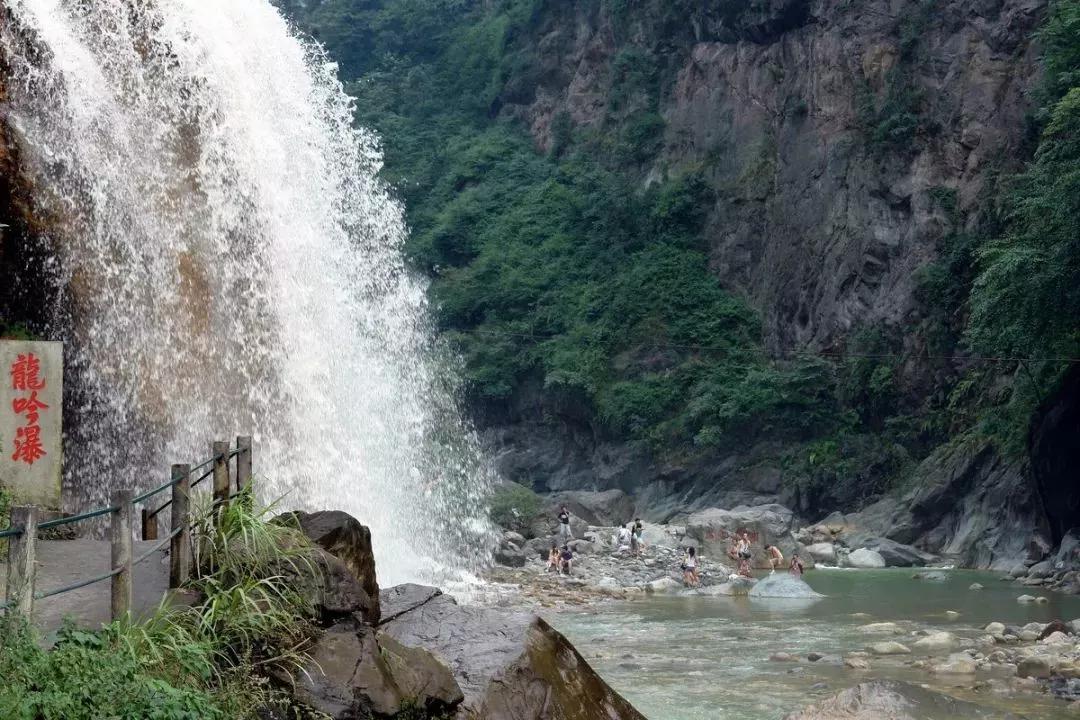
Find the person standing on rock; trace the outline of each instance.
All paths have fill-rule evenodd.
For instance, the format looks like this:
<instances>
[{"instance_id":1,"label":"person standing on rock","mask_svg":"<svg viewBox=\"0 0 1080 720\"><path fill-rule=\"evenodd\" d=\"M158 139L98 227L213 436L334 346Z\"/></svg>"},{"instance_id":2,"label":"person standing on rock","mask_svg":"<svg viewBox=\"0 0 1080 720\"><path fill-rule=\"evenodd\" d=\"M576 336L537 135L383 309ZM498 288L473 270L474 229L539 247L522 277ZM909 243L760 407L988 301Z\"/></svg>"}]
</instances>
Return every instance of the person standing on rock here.
<instances>
[{"instance_id":1,"label":"person standing on rock","mask_svg":"<svg viewBox=\"0 0 1080 720\"><path fill-rule=\"evenodd\" d=\"M635 518L634 524L632 530L632 545L635 549L636 554L640 555L644 552L645 548L643 540L643 525L640 518Z\"/></svg>"},{"instance_id":2,"label":"person standing on rock","mask_svg":"<svg viewBox=\"0 0 1080 720\"><path fill-rule=\"evenodd\" d=\"M561 507L557 517L559 522L559 537L564 542L573 539L570 523L570 515L565 505L561 506Z\"/></svg>"},{"instance_id":3,"label":"person standing on rock","mask_svg":"<svg viewBox=\"0 0 1080 720\"><path fill-rule=\"evenodd\" d=\"M752 556L750 540L747 532L744 532L739 535L737 546L737 552L739 560L738 570L738 574L748 577L752 574L750 570L750 560Z\"/></svg>"},{"instance_id":4,"label":"person standing on rock","mask_svg":"<svg viewBox=\"0 0 1080 720\"><path fill-rule=\"evenodd\" d=\"M632 531L629 524L626 526L620 526L617 538L618 551L628 550L632 550L632 545L633 541L632 536Z\"/></svg>"},{"instance_id":5,"label":"person standing on rock","mask_svg":"<svg viewBox=\"0 0 1080 720\"><path fill-rule=\"evenodd\" d=\"M683 584L687 587L696 587L700 582L698 571L698 559L696 555L696 551L694 547L689 547L682 566L683 574Z\"/></svg>"},{"instance_id":6,"label":"person standing on rock","mask_svg":"<svg viewBox=\"0 0 1080 720\"><path fill-rule=\"evenodd\" d=\"M768 554L771 568L771 574L775 573L776 567L781 567L784 560L782 553L775 545L769 545L766 549Z\"/></svg>"}]
</instances>

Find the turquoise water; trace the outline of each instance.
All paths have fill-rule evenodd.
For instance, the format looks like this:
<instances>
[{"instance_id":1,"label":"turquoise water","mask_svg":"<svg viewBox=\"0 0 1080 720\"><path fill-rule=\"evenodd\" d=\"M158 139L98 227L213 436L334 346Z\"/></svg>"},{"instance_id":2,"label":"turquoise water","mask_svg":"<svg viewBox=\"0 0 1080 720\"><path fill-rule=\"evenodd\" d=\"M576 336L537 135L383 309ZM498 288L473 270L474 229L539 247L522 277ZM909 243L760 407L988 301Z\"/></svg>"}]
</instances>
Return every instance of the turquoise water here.
<instances>
[{"instance_id":1,"label":"turquoise water","mask_svg":"<svg viewBox=\"0 0 1080 720\"><path fill-rule=\"evenodd\" d=\"M869 678L894 678L924 683L981 704L1019 712L1031 720L1054 720L1077 717L1063 701L1027 695L1012 697L994 688L994 673L980 673L975 677L936 677L905 665L920 655L870 659L872 671L855 672L827 659L811 664L804 659L810 651L833 657L864 648L872 642L894 639L909 645L916 639L909 634L917 630L947 630L962 638L976 638L991 620L1020 625L1030 622L1080 618L1080 598L1036 591L1000 580L997 574L969 571L946 571L945 581L914 580L910 569L881 570L819 570L806 573L807 583L828 597L815 601L753 600L748 598L664 597L592 607L586 612L557 614L548 619L571 639L594 668L651 720L774 720L793 710ZM857 629L863 624L890 621L902 625L904 636L869 635ZM1023 605L1015 601L1020 594L1047 595L1050 603ZM785 652L804 658L797 664L768 661L770 653ZM985 585L981 592L967 589L974 581ZM954 620L945 614L948 610L960 613Z\"/></svg>"}]
</instances>

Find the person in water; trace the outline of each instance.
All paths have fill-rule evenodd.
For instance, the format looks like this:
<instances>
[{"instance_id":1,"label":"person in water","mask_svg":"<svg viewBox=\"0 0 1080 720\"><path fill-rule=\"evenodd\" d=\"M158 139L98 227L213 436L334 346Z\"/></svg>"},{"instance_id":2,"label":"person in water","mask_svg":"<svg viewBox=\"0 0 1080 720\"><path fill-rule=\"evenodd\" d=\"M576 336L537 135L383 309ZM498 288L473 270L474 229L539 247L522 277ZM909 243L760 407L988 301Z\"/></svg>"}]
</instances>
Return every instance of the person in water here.
<instances>
[{"instance_id":1,"label":"person in water","mask_svg":"<svg viewBox=\"0 0 1080 720\"><path fill-rule=\"evenodd\" d=\"M791 559L789 571L791 574L798 578L802 577L804 570L803 564L797 552L794 552Z\"/></svg>"},{"instance_id":2,"label":"person in water","mask_svg":"<svg viewBox=\"0 0 1080 720\"><path fill-rule=\"evenodd\" d=\"M689 547L682 566L683 574L683 582L685 587L696 587L700 582L698 571L698 560L695 547Z\"/></svg>"},{"instance_id":3,"label":"person in water","mask_svg":"<svg viewBox=\"0 0 1080 720\"><path fill-rule=\"evenodd\" d=\"M556 543L553 541L550 547L546 572L550 572L552 571L559 572L560 568L560 554Z\"/></svg>"},{"instance_id":4,"label":"person in water","mask_svg":"<svg viewBox=\"0 0 1080 720\"><path fill-rule=\"evenodd\" d=\"M771 568L771 574L776 572L777 567L781 567L784 560L782 553L775 545L769 545L766 549L768 554Z\"/></svg>"},{"instance_id":5,"label":"person in water","mask_svg":"<svg viewBox=\"0 0 1080 720\"><path fill-rule=\"evenodd\" d=\"M572 575L573 554L567 545L563 544L560 556L561 563L560 568L560 573L568 576Z\"/></svg>"},{"instance_id":6,"label":"person in water","mask_svg":"<svg viewBox=\"0 0 1080 720\"><path fill-rule=\"evenodd\" d=\"M558 513L559 531L559 536L564 542L573 538L570 523L570 515L565 505L560 507L560 512Z\"/></svg>"}]
</instances>

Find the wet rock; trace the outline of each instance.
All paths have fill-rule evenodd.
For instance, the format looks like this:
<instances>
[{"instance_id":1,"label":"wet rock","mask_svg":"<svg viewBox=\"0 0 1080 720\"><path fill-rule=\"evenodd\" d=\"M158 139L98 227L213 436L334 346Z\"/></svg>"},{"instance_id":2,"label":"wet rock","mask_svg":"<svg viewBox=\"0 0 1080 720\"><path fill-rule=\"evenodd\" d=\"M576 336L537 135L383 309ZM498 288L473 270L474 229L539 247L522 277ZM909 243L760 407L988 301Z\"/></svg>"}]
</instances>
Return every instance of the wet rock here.
<instances>
[{"instance_id":1,"label":"wet rock","mask_svg":"<svg viewBox=\"0 0 1080 720\"><path fill-rule=\"evenodd\" d=\"M548 720L552 718L573 718L577 720L644 720L643 716L603 681L569 642L542 619L527 613L459 605L451 597L440 595L383 625L381 630L405 645L420 647L434 654L450 667L465 697L464 704L470 718L477 720Z\"/></svg>"},{"instance_id":2,"label":"wet rock","mask_svg":"<svg viewBox=\"0 0 1080 720\"><path fill-rule=\"evenodd\" d=\"M931 654L942 652L952 649L956 644L956 638L952 633L946 632L935 632L918 640L913 645L913 649L920 652Z\"/></svg>"},{"instance_id":3,"label":"wet rock","mask_svg":"<svg viewBox=\"0 0 1080 720\"><path fill-rule=\"evenodd\" d=\"M1067 645L1071 643L1070 637L1064 633L1056 631L1045 637L1038 638L1039 642L1049 645Z\"/></svg>"},{"instance_id":4,"label":"wet rock","mask_svg":"<svg viewBox=\"0 0 1080 720\"><path fill-rule=\"evenodd\" d=\"M913 574L911 578L915 579L933 582L943 582L948 580L948 574L941 571L927 571Z\"/></svg>"},{"instance_id":5,"label":"wet rock","mask_svg":"<svg viewBox=\"0 0 1080 720\"><path fill-rule=\"evenodd\" d=\"M816 662L822 659L825 656L816 652L811 652L806 655L808 662Z\"/></svg>"},{"instance_id":6,"label":"wet rock","mask_svg":"<svg viewBox=\"0 0 1080 720\"><path fill-rule=\"evenodd\" d=\"M1025 594L1017 597L1017 602L1024 604L1033 603L1037 600L1035 596Z\"/></svg>"},{"instance_id":7,"label":"wet rock","mask_svg":"<svg viewBox=\"0 0 1080 720\"><path fill-rule=\"evenodd\" d=\"M381 591L380 596L380 604L382 612L380 623L385 623L428 602L443 593L439 588L409 583L400 585Z\"/></svg>"},{"instance_id":8,"label":"wet rock","mask_svg":"<svg viewBox=\"0 0 1080 720\"><path fill-rule=\"evenodd\" d=\"M1040 634L1037 640L1042 640L1053 633L1074 634L1074 630L1072 626L1059 620L1053 620L1040 630Z\"/></svg>"},{"instance_id":9,"label":"wet rock","mask_svg":"<svg viewBox=\"0 0 1080 720\"><path fill-rule=\"evenodd\" d=\"M859 544L868 549L878 553L884 561L887 567L905 567L924 566L932 562L936 559L934 555L921 551L909 545L904 544L885 538L859 538Z\"/></svg>"},{"instance_id":10,"label":"wet rock","mask_svg":"<svg viewBox=\"0 0 1080 720\"><path fill-rule=\"evenodd\" d=\"M990 622L985 628L985 632L986 632L993 636L1000 636L1004 634L1005 630L1005 625L999 622Z\"/></svg>"},{"instance_id":11,"label":"wet rock","mask_svg":"<svg viewBox=\"0 0 1080 720\"><path fill-rule=\"evenodd\" d=\"M976 664L968 655L961 653L950 654L944 662L938 663L931 666L931 672L938 674L974 674L976 671Z\"/></svg>"},{"instance_id":12,"label":"wet rock","mask_svg":"<svg viewBox=\"0 0 1080 720\"><path fill-rule=\"evenodd\" d=\"M885 560L880 553L866 548L860 548L848 554L847 564L852 567L865 569L882 568L886 566Z\"/></svg>"},{"instance_id":13,"label":"wet rock","mask_svg":"<svg viewBox=\"0 0 1080 720\"><path fill-rule=\"evenodd\" d=\"M1047 560L1035 564L1028 568L1027 576L1034 578L1046 578L1053 574L1054 570L1054 565L1052 561Z\"/></svg>"},{"instance_id":14,"label":"wet rock","mask_svg":"<svg viewBox=\"0 0 1080 720\"><path fill-rule=\"evenodd\" d=\"M1080 700L1080 680L1073 678L1068 678L1061 676L1056 676L1051 678L1047 684L1047 689L1050 694L1060 699L1070 701L1075 701Z\"/></svg>"},{"instance_id":15,"label":"wet rock","mask_svg":"<svg viewBox=\"0 0 1080 720\"><path fill-rule=\"evenodd\" d=\"M785 652L777 652L771 654L768 659L773 662L796 662L799 660L794 656Z\"/></svg>"},{"instance_id":16,"label":"wet rock","mask_svg":"<svg viewBox=\"0 0 1080 720\"><path fill-rule=\"evenodd\" d=\"M868 660L862 657L850 656L850 655L843 658L843 663L844 667L854 670L869 670L871 666Z\"/></svg>"},{"instance_id":17,"label":"wet rock","mask_svg":"<svg viewBox=\"0 0 1080 720\"><path fill-rule=\"evenodd\" d=\"M1017 664L1017 674L1019 677L1042 678L1047 678L1051 676L1053 668L1051 663L1048 658L1040 656L1030 656L1020 660Z\"/></svg>"},{"instance_id":18,"label":"wet rock","mask_svg":"<svg viewBox=\"0 0 1080 720\"><path fill-rule=\"evenodd\" d=\"M980 706L967 702L919 686L897 681L878 680L860 684L802 710L785 716L784 720L900 720L924 720L929 717L957 720L1020 720L1017 716L1007 713L996 713Z\"/></svg>"},{"instance_id":19,"label":"wet rock","mask_svg":"<svg viewBox=\"0 0 1080 720\"><path fill-rule=\"evenodd\" d=\"M981 584L976 582L971 584L968 589L971 591L978 591L984 589L984 586Z\"/></svg>"},{"instance_id":20,"label":"wet rock","mask_svg":"<svg viewBox=\"0 0 1080 720\"><path fill-rule=\"evenodd\" d=\"M787 573L777 573L763 578L748 591L749 598L820 598L824 596L815 591L803 580Z\"/></svg>"},{"instance_id":21,"label":"wet rock","mask_svg":"<svg viewBox=\"0 0 1080 720\"><path fill-rule=\"evenodd\" d=\"M645 585L646 592L658 594L672 593L681 590L683 587L682 583L672 578L662 578L648 583Z\"/></svg>"},{"instance_id":22,"label":"wet rock","mask_svg":"<svg viewBox=\"0 0 1080 720\"><path fill-rule=\"evenodd\" d=\"M463 700L462 693L449 669L429 652L415 647L406 647L392 638L378 634L370 627L351 620L332 626L316 642L310 653L311 661L302 673L297 673L293 693L298 701L337 720L351 720L372 715L391 716L401 711L407 701L434 715L453 711Z\"/></svg>"},{"instance_id":23,"label":"wet rock","mask_svg":"<svg viewBox=\"0 0 1080 720\"><path fill-rule=\"evenodd\" d=\"M297 511L279 516L276 521L295 525L312 541L327 552L343 561L371 600L372 605L365 615L365 621L376 623L380 617L379 598L379 588L377 583L375 561L369 529L347 513L340 511L323 511L311 513Z\"/></svg>"},{"instance_id":24,"label":"wet rock","mask_svg":"<svg viewBox=\"0 0 1080 720\"><path fill-rule=\"evenodd\" d=\"M890 622L880 622L863 625L858 628L862 632L872 634L901 634L902 630L896 623Z\"/></svg>"},{"instance_id":25,"label":"wet rock","mask_svg":"<svg viewBox=\"0 0 1080 720\"><path fill-rule=\"evenodd\" d=\"M886 641L870 645L868 649L874 655L886 656L893 655L910 654L911 650L907 647L895 641Z\"/></svg>"},{"instance_id":26,"label":"wet rock","mask_svg":"<svg viewBox=\"0 0 1080 720\"><path fill-rule=\"evenodd\" d=\"M508 567L523 567L526 565L529 555L523 550L511 543L504 543L494 551L493 558L496 563Z\"/></svg>"}]
</instances>

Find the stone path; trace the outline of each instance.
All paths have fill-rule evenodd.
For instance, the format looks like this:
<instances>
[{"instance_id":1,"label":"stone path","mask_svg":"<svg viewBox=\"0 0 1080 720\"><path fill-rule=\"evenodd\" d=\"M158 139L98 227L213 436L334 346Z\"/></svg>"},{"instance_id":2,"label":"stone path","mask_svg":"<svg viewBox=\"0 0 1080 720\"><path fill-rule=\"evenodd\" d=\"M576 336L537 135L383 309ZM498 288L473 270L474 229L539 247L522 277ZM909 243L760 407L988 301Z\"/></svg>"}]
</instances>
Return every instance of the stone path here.
<instances>
[{"instance_id":1,"label":"stone path","mask_svg":"<svg viewBox=\"0 0 1080 720\"><path fill-rule=\"evenodd\" d=\"M36 592L45 592L107 572L110 568L110 544L107 540L78 539L74 540L39 540L36 547L37 563ZM52 597L35 601L33 617L34 623L45 635L46 641L53 635L65 617L72 617L82 626L95 629L109 621L110 581L104 580L97 583ZM157 608L168 589L169 564L167 551L161 549L134 567L133 588L133 610L137 616L144 615ZM138 557L158 542L134 541L133 554ZM7 563L0 563L0 599L4 596L7 574Z\"/></svg>"}]
</instances>

